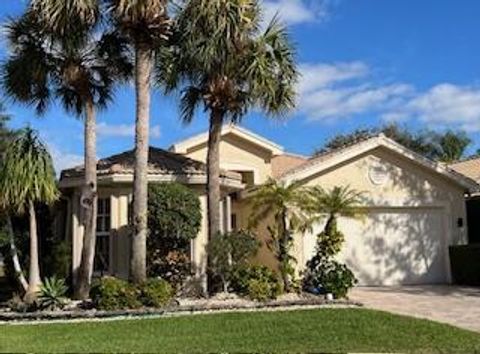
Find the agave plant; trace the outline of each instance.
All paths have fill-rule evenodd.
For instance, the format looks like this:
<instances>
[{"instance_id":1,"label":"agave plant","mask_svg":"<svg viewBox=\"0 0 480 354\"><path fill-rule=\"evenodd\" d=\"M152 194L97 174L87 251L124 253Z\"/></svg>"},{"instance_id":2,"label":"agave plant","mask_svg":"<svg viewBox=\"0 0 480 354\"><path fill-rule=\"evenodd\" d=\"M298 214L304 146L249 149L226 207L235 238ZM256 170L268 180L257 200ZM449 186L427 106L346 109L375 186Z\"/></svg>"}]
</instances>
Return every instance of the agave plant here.
<instances>
[{"instance_id":1,"label":"agave plant","mask_svg":"<svg viewBox=\"0 0 480 354\"><path fill-rule=\"evenodd\" d=\"M39 293L38 302L41 309L46 310L52 311L56 310L61 309L66 305L67 301L66 294L68 290L64 280L54 276L50 278L46 278L40 288Z\"/></svg>"}]
</instances>

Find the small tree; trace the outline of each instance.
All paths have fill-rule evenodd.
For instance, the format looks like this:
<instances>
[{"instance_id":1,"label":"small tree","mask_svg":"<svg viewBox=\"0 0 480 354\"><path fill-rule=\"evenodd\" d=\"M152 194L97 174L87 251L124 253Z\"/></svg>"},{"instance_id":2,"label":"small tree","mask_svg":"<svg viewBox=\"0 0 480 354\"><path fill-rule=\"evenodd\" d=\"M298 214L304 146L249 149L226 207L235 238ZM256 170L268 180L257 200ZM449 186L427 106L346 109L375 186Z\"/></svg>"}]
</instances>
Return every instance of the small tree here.
<instances>
[{"instance_id":1,"label":"small tree","mask_svg":"<svg viewBox=\"0 0 480 354\"><path fill-rule=\"evenodd\" d=\"M255 256L261 244L252 233L244 230L226 233L219 233L207 244L207 253L209 257L209 263L208 267L211 274L215 277L220 280L224 292L227 292L230 280L236 270L248 264L251 258Z\"/></svg>"},{"instance_id":2,"label":"small tree","mask_svg":"<svg viewBox=\"0 0 480 354\"><path fill-rule=\"evenodd\" d=\"M303 231L308 227L309 223L308 211L305 207L308 196L305 189L301 187L301 183L295 182L288 185L271 179L258 190L254 194L251 205L252 211L250 218L250 228L255 227L262 221L268 220L269 217L273 217L274 223L268 226L271 239L269 245L279 263L279 270L282 277L284 288L287 292L291 290L291 281L294 275L294 265L295 259L290 252L293 245L293 234L298 231Z\"/></svg>"},{"instance_id":3,"label":"small tree","mask_svg":"<svg viewBox=\"0 0 480 354\"><path fill-rule=\"evenodd\" d=\"M337 220L338 216L351 217L355 217L363 213L360 207L364 193L354 190L347 186L339 187L335 187L330 190L326 190L319 186L315 186L308 189L307 208L312 216L311 223L325 218L328 218L323 232L329 235L335 236L338 246L334 246L337 250L335 254L339 252L342 244L344 240L343 236L338 234L336 230Z\"/></svg>"},{"instance_id":4,"label":"small tree","mask_svg":"<svg viewBox=\"0 0 480 354\"><path fill-rule=\"evenodd\" d=\"M45 203L49 204L55 201L58 197L54 170L51 157L46 148L32 129L27 128L19 132L18 136L9 144L5 153L4 162L0 170L0 203L3 208L22 213L27 209L29 216L30 254L29 277L26 299L31 302L35 297L41 283L38 254L37 222L35 208L35 203Z\"/></svg>"},{"instance_id":5,"label":"small tree","mask_svg":"<svg viewBox=\"0 0 480 354\"><path fill-rule=\"evenodd\" d=\"M304 286L308 288L313 288L317 289L321 287L326 291L331 292L337 297L345 297L348 291L356 282L354 275L346 265L336 262L333 258L340 252L346 237L337 227L337 220L339 216L350 217L356 217L362 213L360 207L362 200L362 193L346 187L335 187L331 190L327 191L318 186L310 188L309 193L308 207L313 216L312 222L327 218L325 226L323 230L317 237L316 253L312 259L307 262L307 270L304 279Z\"/></svg>"},{"instance_id":6,"label":"small tree","mask_svg":"<svg viewBox=\"0 0 480 354\"><path fill-rule=\"evenodd\" d=\"M177 285L181 285L186 275L190 274L191 270L190 258L188 253L190 241L197 236L201 225L201 207L197 194L189 188L179 183L163 183L149 185L148 214L148 226L149 232L147 240L147 268L149 276L159 276Z\"/></svg>"}]
</instances>

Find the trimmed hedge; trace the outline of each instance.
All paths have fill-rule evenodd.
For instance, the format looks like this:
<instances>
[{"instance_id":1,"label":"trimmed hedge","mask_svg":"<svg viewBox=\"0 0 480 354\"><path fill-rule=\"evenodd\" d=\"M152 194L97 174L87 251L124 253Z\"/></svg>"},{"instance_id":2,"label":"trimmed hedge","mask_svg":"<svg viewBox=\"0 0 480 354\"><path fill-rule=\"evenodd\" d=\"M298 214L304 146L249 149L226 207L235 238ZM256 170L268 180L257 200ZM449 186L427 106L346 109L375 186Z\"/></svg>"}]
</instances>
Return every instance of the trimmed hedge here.
<instances>
[{"instance_id":1,"label":"trimmed hedge","mask_svg":"<svg viewBox=\"0 0 480 354\"><path fill-rule=\"evenodd\" d=\"M472 245L452 246L449 248L452 277L453 282L458 285L476 286L480 286L480 244L470 244Z\"/></svg>"},{"instance_id":2,"label":"trimmed hedge","mask_svg":"<svg viewBox=\"0 0 480 354\"><path fill-rule=\"evenodd\" d=\"M100 310L108 311L123 310L139 309L143 307L157 308L161 308L167 305L175 294L171 286L167 281L160 279L149 279L144 283L136 286L124 280L113 277L103 277L95 282L91 290L90 294L95 307Z\"/></svg>"}]
</instances>

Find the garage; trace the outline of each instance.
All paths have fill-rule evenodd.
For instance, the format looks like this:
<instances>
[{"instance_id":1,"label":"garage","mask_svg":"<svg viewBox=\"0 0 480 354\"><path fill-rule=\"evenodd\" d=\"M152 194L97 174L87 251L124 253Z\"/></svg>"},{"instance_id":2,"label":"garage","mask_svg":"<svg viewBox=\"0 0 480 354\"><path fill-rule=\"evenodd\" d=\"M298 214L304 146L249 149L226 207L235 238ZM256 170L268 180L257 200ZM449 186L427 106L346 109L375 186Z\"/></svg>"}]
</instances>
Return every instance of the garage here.
<instances>
[{"instance_id":1,"label":"garage","mask_svg":"<svg viewBox=\"0 0 480 354\"><path fill-rule=\"evenodd\" d=\"M356 276L360 285L395 285L440 284L448 282L448 266L446 254L445 225L443 225L445 218L445 212L443 208L422 208L371 208L365 211L365 215L357 219L339 218L339 227L346 237L346 241L343 250L339 256L339 261L346 263ZM304 244L304 252L307 260L315 254L315 236L323 229L323 225L318 225L313 233L306 236Z\"/></svg>"},{"instance_id":2,"label":"garage","mask_svg":"<svg viewBox=\"0 0 480 354\"><path fill-rule=\"evenodd\" d=\"M282 179L287 183L300 182L305 186L320 186L326 190L336 187L348 187L362 193L361 216L354 218L339 217L338 224L346 239L338 260L347 264L359 281L359 285L379 286L431 284L449 283L451 279L449 265L448 247L452 245L465 244L467 240L465 195L478 188L478 184L472 180L451 170L447 166L427 160L384 136L378 136L314 158L304 165L289 171ZM297 261L297 271L302 272L315 251L316 235L323 230L323 225L316 225L312 233L295 235L295 257Z\"/></svg>"}]
</instances>

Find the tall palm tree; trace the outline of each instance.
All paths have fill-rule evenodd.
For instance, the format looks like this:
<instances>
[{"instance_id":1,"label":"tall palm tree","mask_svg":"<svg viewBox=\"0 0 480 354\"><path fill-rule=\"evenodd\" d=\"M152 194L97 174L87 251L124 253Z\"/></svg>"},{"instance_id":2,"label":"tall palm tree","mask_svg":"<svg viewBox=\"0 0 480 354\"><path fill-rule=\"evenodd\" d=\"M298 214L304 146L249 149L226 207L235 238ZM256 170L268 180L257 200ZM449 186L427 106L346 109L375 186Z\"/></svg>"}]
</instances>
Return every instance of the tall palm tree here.
<instances>
[{"instance_id":1,"label":"tall palm tree","mask_svg":"<svg viewBox=\"0 0 480 354\"><path fill-rule=\"evenodd\" d=\"M106 107L111 100L115 83L129 77L132 68L126 51L126 44L112 34L104 34L99 40L93 30L82 33L81 27L70 33L60 34L50 28L41 15L33 10L29 10L25 15L7 24L8 38L12 50L7 62L3 65L3 85L7 95L18 101L35 107L38 114L43 114L53 100L58 99L66 111L84 119L85 155L85 176L81 199L83 209L85 232L80 267L76 275L75 288L75 296L80 299L85 299L89 295L95 250L96 230L97 184L96 161L96 110Z\"/></svg>"},{"instance_id":2,"label":"tall palm tree","mask_svg":"<svg viewBox=\"0 0 480 354\"><path fill-rule=\"evenodd\" d=\"M146 278L147 203L148 193L148 163L151 81L154 59L156 54L162 47L169 36L171 24L167 10L168 0L108 0L109 13L113 24L129 41L135 53L136 120L134 181L133 192L134 196L133 205L133 230L130 263L130 279L135 283L143 282Z\"/></svg>"},{"instance_id":3,"label":"tall palm tree","mask_svg":"<svg viewBox=\"0 0 480 354\"><path fill-rule=\"evenodd\" d=\"M39 266L37 224L35 208L35 203L45 203L49 204L55 201L59 194L56 186L55 173L51 158L45 146L39 139L36 133L28 128L21 131L8 146L4 158L0 171L0 202L2 207L6 209L12 209L20 213L28 210L30 229L30 259L28 281L28 286L26 298L29 302L34 299L41 283Z\"/></svg>"},{"instance_id":4,"label":"tall palm tree","mask_svg":"<svg viewBox=\"0 0 480 354\"><path fill-rule=\"evenodd\" d=\"M135 282L142 282L146 277L146 252L148 183L147 179L149 135L151 74L155 54L164 44L170 33L170 22L167 10L168 0L105 0L107 11L101 11L100 0L33 0L32 7L52 24L52 29L61 34L71 32L72 16L84 27L88 28L97 22L99 14L104 13L112 26L128 39L130 46L134 49L135 63L136 111L135 155L133 219L134 227L132 238L132 250L130 266L130 279Z\"/></svg>"},{"instance_id":5,"label":"tall palm tree","mask_svg":"<svg viewBox=\"0 0 480 354\"><path fill-rule=\"evenodd\" d=\"M260 108L272 117L281 116L294 107L295 95L294 88L298 75L294 59L295 54L284 27L274 18L265 31L261 31L261 8L258 0L189 0L181 9L177 19L175 49L170 52L169 66L164 65L164 57L160 57L158 81L166 86L168 91L180 88L181 96L181 112L183 122L189 123L193 120L196 109L202 106L209 115L209 131L207 165L208 169L208 215L209 237L213 239L220 229L220 182L219 149L222 125L228 122L238 123L253 108Z\"/></svg>"},{"instance_id":6,"label":"tall palm tree","mask_svg":"<svg viewBox=\"0 0 480 354\"><path fill-rule=\"evenodd\" d=\"M295 260L290 252L293 245L293 234L297 231L302 231L308 228L310 220L309 215L305 207L308 196L305 189L297 182L288 184L271 179L257 190L253 194L251 202L250 228L258 226L260 222L268 220L272 216L275 224L267 226L273 241L273 250L278 261L284 287L287 292L291 290L291 280L294 270L293 263Z\"/></svg>"}]
</instances>

